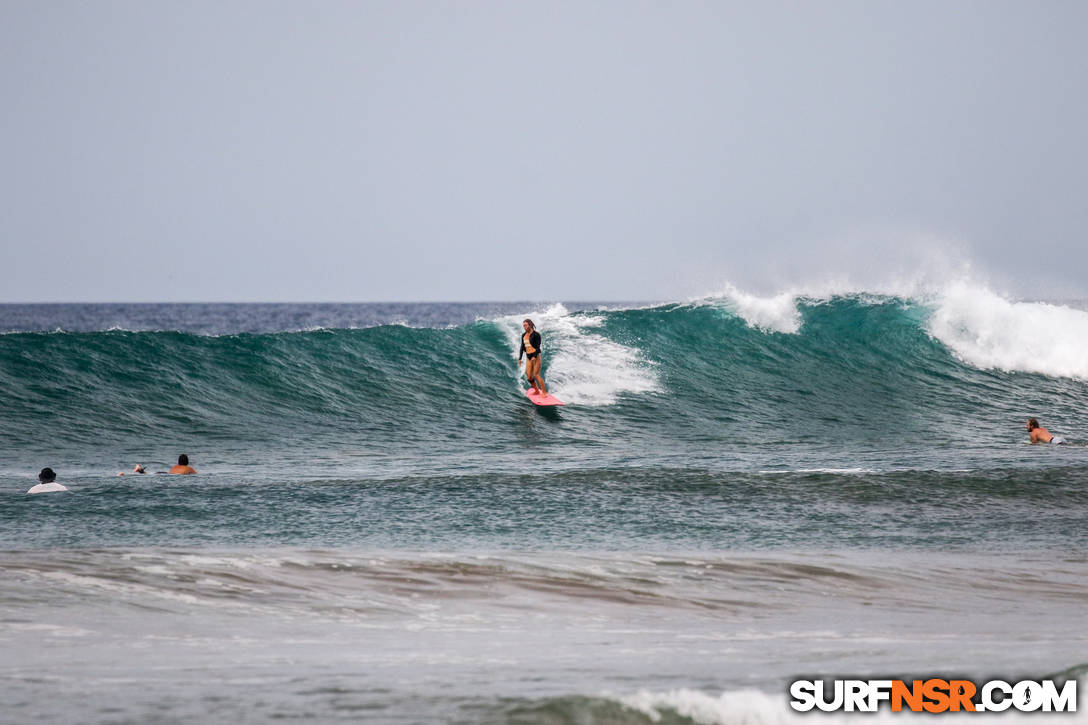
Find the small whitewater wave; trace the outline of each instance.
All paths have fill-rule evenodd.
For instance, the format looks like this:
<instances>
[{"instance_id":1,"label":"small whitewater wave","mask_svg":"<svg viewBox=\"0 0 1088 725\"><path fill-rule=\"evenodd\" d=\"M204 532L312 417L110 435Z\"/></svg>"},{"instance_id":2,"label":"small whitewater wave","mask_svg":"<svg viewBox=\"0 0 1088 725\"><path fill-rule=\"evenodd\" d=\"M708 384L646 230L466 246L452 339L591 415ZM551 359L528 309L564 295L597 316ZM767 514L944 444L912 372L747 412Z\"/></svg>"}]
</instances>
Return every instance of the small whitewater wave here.
<instances>
[{"instance_id":1,"label":"small whitewater wave","mask_svg":"<svg viewBox=\"0 0 1088 725\"><path fill-rule=\"evenodd\" d=\"M823 723L855 723L859 720L889 724L928 718L928 715L905 712L893 712L887 706L875 713L804 713L793 711L789 705L789 697L785 690L779 694L753 689L730 690L715 695L693 689L680 688L666 691L641 691L628 695L610 695L605 699L620 703L632 713L620 722L637 723L711 725L782 725L809 722L814 718ZM1001 723L1029 723L1038 721L1038 713L1020 713L1013 711L1002 714ZM1060 723L1088 723L1088 714L1082 709L1074 713L1056 713L1051 715ZM977 713L944 713L941 717L942 722L969 723L978 721ZM1083 690L1084 678L1078 680L1078 688Z\"/></svg>"},{"instance_id":2,"label":"small whitewater wave","mask_svg":"<svg viewBox=\"0 0 1088 725\"><path fill-rule=\"evenodd\" d=\"M650 723L697 723L701 725L771 725L777 723L796 722L804 718L788 710L788 703L784 695L774 695L754 689L748 689L724 692L716 696L696 690L682 688L663 692L642 691L629 695L615 695L610 698L620 703L626 708L642 715Z\"/></svg>"}]
</instances>

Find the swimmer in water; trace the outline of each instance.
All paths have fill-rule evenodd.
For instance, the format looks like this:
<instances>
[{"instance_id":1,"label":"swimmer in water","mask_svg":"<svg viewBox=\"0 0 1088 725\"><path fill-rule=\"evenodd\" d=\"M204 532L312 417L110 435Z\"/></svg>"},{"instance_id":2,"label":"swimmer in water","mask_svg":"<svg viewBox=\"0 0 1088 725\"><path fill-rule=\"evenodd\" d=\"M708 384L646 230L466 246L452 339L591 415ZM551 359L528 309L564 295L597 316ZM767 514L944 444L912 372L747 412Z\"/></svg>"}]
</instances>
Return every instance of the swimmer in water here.
<instances>
[{"instance_id":1,"label":"swimmer in water","mask_svg":"<svg viewBox=\"0 0 1088 725\"><path fill-rule=\"evenodd\" d=\"M178 464L171 468L169 472L171 474L195 474L198 472L189 465L189 460L187 454L181 454L178 459Z\"/></svg>"},{"instance_id":2,"label":"swimmer in water","mask_svg":"<svg viewBox=\"0 0 1088 725\"><path fill-rule=\"evenodd\" d=\"M519 368L522 363L522 354L526 359L526 375L529 381L534 387L538 395L548 395L546 385L540 374L541 366L541 336L531 319L526 318L523 322L523 333L518 362Z\"/></svg>"},{"instance_id":3,"label":"swimmer in water","mask_svg":"<svg viewBox=\"0 0 1088 725\"><path fill-rule=\"evenodd\" d=\"M143 464L138 464L133 468L132 474L146 474L146 468ZM120 472L116 475L121 476L126 475L125 472Z\"/></svg>"},{"instance_id":4,"label":"swimmer in water","mask_svg":"<svg viewBox=\"0 0 1088 725\"><path fill-rule=\"evenodd\" d=\"M49 492L68 491L68 488L56 482L56 474L51 468L47 467L41 470L38 477L39 483L28 490L27 494L35 494Z\"/></svg>"},{"instance_id":5,"label":"swimmer in water","mask_svg":"<svg viewBox=\"0 0 1088 725\"><path fill-rule=\"evenodd\" d=\"M1052 435L1047 429L1040 426L1036 418L1029 418L1026 424L1026 428L1029 432L1031 444L1043 443L1046 444L1065 444L1065 440L1059 436Z\"/></svg>"}]
</instances>

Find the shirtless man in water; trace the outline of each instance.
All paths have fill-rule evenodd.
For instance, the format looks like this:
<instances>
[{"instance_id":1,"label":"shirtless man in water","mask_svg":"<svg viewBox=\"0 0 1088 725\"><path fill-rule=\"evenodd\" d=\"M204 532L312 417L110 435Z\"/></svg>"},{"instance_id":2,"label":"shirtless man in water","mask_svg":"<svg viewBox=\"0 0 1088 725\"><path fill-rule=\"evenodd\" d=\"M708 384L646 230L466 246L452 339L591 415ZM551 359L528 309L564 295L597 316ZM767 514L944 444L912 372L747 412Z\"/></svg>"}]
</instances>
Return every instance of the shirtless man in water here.
<instances>
[{"instance_id":1,"label":"shirtless man in water","mask_svg":"<svg viewBox=\"0 0 1088 725\"><path fill-rule=\"evenodd\" d=\"M1040 425L1036 418L1029 418L1025 426L1029 432L1031 444L1043 443L1056 444L1064 444L1065 440L1059 436L1054 436L1045 428Z\"/></svg>"},{"instance_id":2,"label":"shirtless man in water","mask_svg":"<svg viewBox=\"0 0 1088 725\"><path fill-rule=\"evenodd\" d=\"M189 463L188 456L185 454L181 454L178 460L178 464L171 468L169 472L171 474L197 474L196 470L188 465Z\"/></svg>"}]
</instances>

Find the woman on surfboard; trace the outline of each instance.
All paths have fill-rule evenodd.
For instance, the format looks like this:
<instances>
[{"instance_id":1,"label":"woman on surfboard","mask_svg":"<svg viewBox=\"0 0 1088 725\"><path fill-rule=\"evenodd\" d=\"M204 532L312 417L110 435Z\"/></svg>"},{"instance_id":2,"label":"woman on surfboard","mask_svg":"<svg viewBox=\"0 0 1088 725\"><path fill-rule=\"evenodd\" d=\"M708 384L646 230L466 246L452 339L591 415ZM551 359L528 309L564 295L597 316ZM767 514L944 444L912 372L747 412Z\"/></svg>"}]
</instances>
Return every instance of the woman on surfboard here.
<instances>
[{"instance_id":1,"label":"woman on surfboard","mask_svg":"<svg viewBox=\"0 0 1088 725\"><path fill-rule=\"evenodd\" d=\"M547 389L543 379L540 374L541 364L541 336L531 319L526 318L523 322L523 333L518 362L520 368L523 354L526 358L526 373L528 380L534 387L538 395L547 395Z\"/></svg>"}]
</instances>

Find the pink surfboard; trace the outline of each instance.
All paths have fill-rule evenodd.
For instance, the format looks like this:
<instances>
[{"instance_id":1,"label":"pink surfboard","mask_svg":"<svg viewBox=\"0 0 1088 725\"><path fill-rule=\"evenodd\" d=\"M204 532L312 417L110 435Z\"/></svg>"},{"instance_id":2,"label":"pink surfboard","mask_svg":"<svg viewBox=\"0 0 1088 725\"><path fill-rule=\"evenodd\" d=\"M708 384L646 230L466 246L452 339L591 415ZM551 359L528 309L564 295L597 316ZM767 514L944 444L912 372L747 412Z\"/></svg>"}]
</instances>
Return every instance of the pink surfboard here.
<instances>
[{"instance_id":1,"label":"pink surfboard","mask_svg":"<svg viewBox=\"0 0 1088 725\"><path fill-rule=\"evenodd\" d=\"M544 407L557 406L561 406L567 404L550 394L544 395L539 395L534 388L531 388L526 390L526 394L530 401L534 403L535 405Z\"/></svg>"}]
</instances>

